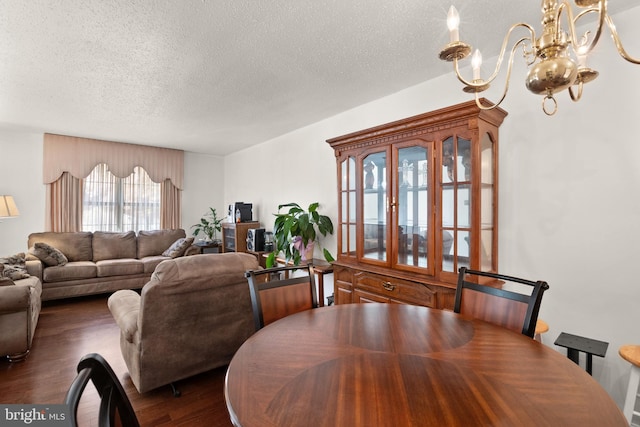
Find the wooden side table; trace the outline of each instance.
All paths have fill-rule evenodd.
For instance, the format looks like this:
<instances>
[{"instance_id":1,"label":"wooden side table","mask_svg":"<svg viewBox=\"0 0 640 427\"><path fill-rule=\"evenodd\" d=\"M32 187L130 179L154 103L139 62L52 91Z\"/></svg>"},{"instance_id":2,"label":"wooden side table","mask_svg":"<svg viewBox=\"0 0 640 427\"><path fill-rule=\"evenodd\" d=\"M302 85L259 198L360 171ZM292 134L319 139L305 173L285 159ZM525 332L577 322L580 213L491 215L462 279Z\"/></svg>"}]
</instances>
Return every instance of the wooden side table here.
<instances>
[{"instance_id":1,"label":"wooden side table","mask_svg":"<svg viewBox=\"0 0 640 427\"><path fill-rule=\"evenodd\" d=\"M312 261L314 272L316 276L316 280L318 287L318 304L321 308L325 305L324 300L324 276L327 274L333 273L333 265L322 259L313 258ZM276 262L280 264L285 264L286 260L285 258L277 257ZM268 257L269 253L262 253L264 258ZM290 260L288 264L293 265L293 264Z\"/></svg>"},{"instance_id":2,"label":"wooden side table","mask_svg":"<svg viewBox=\"0 0 640 427\"><path fill-rule=\"evenodd\" d=\"M221 243L219 242L211 242L205 243L197 242L193 244L199 248L200 248L200 254L215 253L219 253L220 251Z\"/></svg>"},{"instance_id":3,"label":"wooden side table","mask_svg":"<svg viewBox=\"0 0 640 427\"><path fill-rule=\"evenodd\" d=\"M325 275L333 272L333 266L329 263L324 260L318 259L312 259L315 274L316 274L318 286L318 290L319 304L320 307L324 306L324 277Z\"/></svg>"}]
</instances>

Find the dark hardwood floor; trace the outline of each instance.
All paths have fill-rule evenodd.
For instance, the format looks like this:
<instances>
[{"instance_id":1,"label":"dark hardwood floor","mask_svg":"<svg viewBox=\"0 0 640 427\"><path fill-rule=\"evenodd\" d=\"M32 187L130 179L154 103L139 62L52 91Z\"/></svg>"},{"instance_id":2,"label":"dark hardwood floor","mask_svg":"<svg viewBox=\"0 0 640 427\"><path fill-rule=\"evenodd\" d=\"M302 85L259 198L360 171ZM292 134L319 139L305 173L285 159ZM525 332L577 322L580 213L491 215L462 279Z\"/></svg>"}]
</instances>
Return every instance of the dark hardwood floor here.
<instances>
[{"instance_id":1,"label":"dark hardwood floor","mask_svg":"<svg viewBox=\"0 0 640 427\"><path fill-rule=\"evenodd\" d=\"M45 303L41 312L30 355L24 362L12 363L5 360L0 362L0 403L55 404L62 403L68 388L75 377L77 364L81 357L89 353L99 353L108 361L122 383L142 426L231 426L225 403L223 389L226 366L176 383L182 394L179 398L173 397L170 387L166 386L141 395L131 381L119 347L119 330L107 307L107 295ZM97 393L93 387L88 385L78 413L82 425L91 426L97 425L96 417L99 401Z\"/></svg>"}]
</instances>

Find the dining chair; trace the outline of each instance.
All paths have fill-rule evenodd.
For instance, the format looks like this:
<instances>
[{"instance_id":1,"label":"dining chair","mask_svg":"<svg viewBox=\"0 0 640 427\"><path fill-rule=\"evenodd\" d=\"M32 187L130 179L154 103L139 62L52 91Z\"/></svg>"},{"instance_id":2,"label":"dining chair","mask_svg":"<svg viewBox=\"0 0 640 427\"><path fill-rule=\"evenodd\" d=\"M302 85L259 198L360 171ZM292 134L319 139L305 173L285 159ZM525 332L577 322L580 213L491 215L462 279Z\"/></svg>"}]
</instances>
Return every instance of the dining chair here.
<instances>
[{"instance_id":1,"label":"dining chair","mask_svg":"<svg viewBox=\"0 0 640 427\"><path fill-rule=\"evenodd\" d=\"M312 263L305 266L282 266L258 270L250 270L245 273L249 283L250 293L256 331L283 317L302 311L318 307L316 288Z\"/></svg>"},{"instance_id":2,"label":"dining chair","mask_svg":"<svg viewBox=\"0 0 640 427\"><path fill-rule=\"evenodd\" d=\"M537 320L543 294L549 287L545 281L532 281L510 276L467 269L466 267L460 267L454 305L455 312L493 323L521 333L534 339Z\"/></svg>"},{"instance_id":3,"label":"dining chair","mask_svg":"<svg viewBox=\"0 0 640 427\"><path fill-rule=\"evenodd\" d=\"M118 426L139 427L139 422L127 396L117 377L108 363L100 354L92 353L84 356L77 365L77 375L69 388L65 397L65 402L69 407L70 424L74 427L78 426L77 417L78 406L88 381L92 381L100 397L100 403L98 421L99 427Z\"/></svg>"}]
</instances>

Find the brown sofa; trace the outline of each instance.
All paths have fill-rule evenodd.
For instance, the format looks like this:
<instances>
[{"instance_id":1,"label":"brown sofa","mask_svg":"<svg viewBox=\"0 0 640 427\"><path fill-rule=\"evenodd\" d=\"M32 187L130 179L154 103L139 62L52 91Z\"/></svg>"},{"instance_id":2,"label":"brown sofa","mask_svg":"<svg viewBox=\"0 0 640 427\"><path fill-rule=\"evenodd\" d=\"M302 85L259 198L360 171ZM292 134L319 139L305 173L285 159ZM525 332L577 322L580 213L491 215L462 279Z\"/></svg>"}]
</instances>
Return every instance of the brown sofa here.
<instances>
[{"instance_id":1,"label":"brown sofa","mask_svg":"<svg viewBox=\"0 0 640 427\"><path fill-rule=\"evenodd\" d=\"M23 360L29 353L41 309L41 295L42 289L40 281L35 277L30 277L17 280L12 285L0 286L0 356L6 356L11 362Z\"/></svg>"},{"instance_id":2,"label":"brown sofa","mask_svg":"<svg viewBox=\"0 0 640 427\"><path fill-rule=\"evenodd\" d=\"M51 232L31 233L28 239L28 247L33 248L36 243L43 243L64 254L69 262L63 265L48 265L31 254L27 256L26 267L29 274L40 279L42 286L42 301L110 292L123 289L139 289L148 281L157 264L172 257L162 255L176 240L187 237L183 229L169 230L139 231L137 235L132 231L124 233L100 232L73 232L65 233Z\"/></svg>"},{"instance_id":3,"label":"brown sofa","mask_svg":"<svg viewBox=\"0 0 640 427\"><path fill-rule=\"evenodd\" d=\"M255 332L248 283L244 275L245 271L258 268L258 262L255 256L244 253L225 253L221 254L208 254L179 258L161 263L156 269L150 281L144 285L141 295L131 290L116 291L108 300L108 306L121 331L120 340L121 351L134 385L140 393L228 364L234 354L244 341Z\"/></svg>"}]
</instances>

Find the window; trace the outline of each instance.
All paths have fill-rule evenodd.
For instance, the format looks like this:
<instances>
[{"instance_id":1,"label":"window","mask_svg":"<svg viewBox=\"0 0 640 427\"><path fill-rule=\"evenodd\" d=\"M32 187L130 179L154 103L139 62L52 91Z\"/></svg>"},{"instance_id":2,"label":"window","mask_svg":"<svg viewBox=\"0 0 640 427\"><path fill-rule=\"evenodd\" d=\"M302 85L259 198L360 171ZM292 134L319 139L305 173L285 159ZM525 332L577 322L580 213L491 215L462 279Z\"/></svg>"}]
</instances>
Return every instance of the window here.
<instances>
[{"instance_id":1,"label":"window","mask_svg":"<svg viewBox=\"0 0 640 427\"><path fill-rule=\"evenodd\" d=\"M153 182L143 167L136 166L132 174L124 178L118 178L110 172L107 165L103 163L96 166L88 177L84 179L83 196L82 231L105 231L118 232L160 229L161 193L161 184Z\"/></svg>"}]
</instances>

